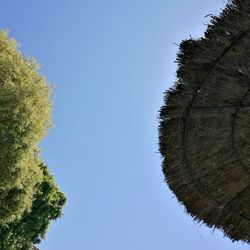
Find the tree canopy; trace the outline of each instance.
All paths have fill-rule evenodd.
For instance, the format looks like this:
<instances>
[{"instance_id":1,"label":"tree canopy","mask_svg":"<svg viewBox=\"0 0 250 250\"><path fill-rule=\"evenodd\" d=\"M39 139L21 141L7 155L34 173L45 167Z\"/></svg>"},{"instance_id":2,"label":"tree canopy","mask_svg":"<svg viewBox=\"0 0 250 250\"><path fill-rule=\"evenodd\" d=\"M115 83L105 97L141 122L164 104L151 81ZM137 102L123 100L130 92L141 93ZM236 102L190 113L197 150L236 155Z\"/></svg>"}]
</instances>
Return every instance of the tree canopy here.
<instances>
[{"instance_id":1,"label":"tree canopy","mask_svg":"<svg viewBox=\"0 0 250 250\"><path fill-rule=\"evenodd\" d=\"M9 39L6 31L0 31L0 173L0 249L29 249L32 243L43 237L50 220L60 216L62 207L65 202L65 196L59 191L47 169L40 159L38 143L46 134L51 124L50 116L51 112L51 97L50 86L46 81L44 77L40 75L38 71L39 67L34 59L26 57L18 50L18 46L14 39Z\"/></svg>"},{"instance_id":2,"label":"tree canopy","mask_svg":"<svg viewBox=\"0 0 250 250\"><path fill-rule=\"evenodd\" d=\"M40 167L43 173L43 181L37 185L33 203L31 211L25 212L20 220L15 221L11 223L7 226L0 227L0 250L14 250L18 249L25 250L32 248L32 243L39 243L45 236L46 231L50 223L50 220L54 220L61 216L62 212L62 208L66 201L64 194L60 192L54 181L52 176L49 174L47 166L41 164Z\"/></svg>"}]
</instances>

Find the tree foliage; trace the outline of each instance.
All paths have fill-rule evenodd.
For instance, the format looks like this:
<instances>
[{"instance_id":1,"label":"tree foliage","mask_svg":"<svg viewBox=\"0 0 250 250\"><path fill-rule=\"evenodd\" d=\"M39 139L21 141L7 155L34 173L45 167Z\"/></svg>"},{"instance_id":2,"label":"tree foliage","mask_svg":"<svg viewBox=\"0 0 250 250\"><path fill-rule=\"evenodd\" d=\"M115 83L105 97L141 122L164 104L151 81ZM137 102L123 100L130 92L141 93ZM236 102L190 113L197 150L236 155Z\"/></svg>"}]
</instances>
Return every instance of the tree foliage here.
<instances>
[{"instance_id":1,"label":"tree foliage","mask_svg":"<svg viewBox=\"0 0 250 250\"><path fill-rule=\"evenodd\" d=\"M62 206L66 200L63 194L59 191L47 169L41 162L39 158L39 153L38 143L46 134L51 124L50 119L51 108L50 91L50 87L46 82L45 78L41 76L38 72L39 67L35 60L24 56L19 50L15 40L9 39L5 31L0 31L0 174L0 249L29 249L30 244L36 239L44 237L45 232L50 220L60 216Z\"/></svg>"},{"instance_id":2,"label":"tree foliage","mask_svg":"<svg viewBox=\"0 0 250 250\"><path fill-rule=\"evenodd\" d=\"M60 192L54 181L52 176L48 172L47 166L40 164L43 174L43 180L36 188L36 192L32 208L30 212L25 212L21 219L11 223L7 226L4 227L0 227L0 249L3 250L27 250L31 248L33 243L35 244L40 242L45 236L46 231L50 223L50 220L54 220L61 216L62 212L62 208L66 201L64 194Z\"/></svg>"}]
</instances>

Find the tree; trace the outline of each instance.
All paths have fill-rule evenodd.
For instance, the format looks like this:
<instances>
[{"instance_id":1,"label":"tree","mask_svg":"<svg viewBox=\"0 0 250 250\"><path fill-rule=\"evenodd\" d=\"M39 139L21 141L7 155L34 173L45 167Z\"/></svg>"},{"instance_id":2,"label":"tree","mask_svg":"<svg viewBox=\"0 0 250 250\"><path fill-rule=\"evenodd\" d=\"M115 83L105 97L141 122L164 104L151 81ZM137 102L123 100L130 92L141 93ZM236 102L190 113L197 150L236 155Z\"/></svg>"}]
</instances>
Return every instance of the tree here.
<instances>
[{"instance_id":1,"label":"tree","mask_svg":"<svg viewBox=\"0 0 250 250\"><path fill-rule=\"evenodd\" d=\"M32 208L30 212L25 212L21 219L13 222L6 226L0 227L0 249L3 250L27 250L31 249L32 245L38 243L45 237L46 231L49 225L51 220L55 220L62 215L62 208L66 201L66 199L63 193L59 191L52 176L49 174L47 166L41 163L40 167L43 173L43 180L37 187Z\"/></svg>"},{"instance_id":2,"label":"tree","mask_svg":"<svg viewBox=\"0 0 250 250\"><path fill-rule=\"evenodd\" d=\"M38 65L34 60L23 56L17 49L16 42L12 39L8 39L6 32L0 31L0 173L0 224L8 223L21 217L24 212L31 208L35 185L41 181L42 177L42 172L39 166L39 161L35 153L37 149L37 145L41 138L45 135L50 124L50 119L51 103L49 99L50 93L50 89L44 78L37 73Z\"/></svg>"},{"instance_id":3,"label":"tree","mask_svg":"<svg viewBox=\"0 0 250 250\"><path fill-rule=\"evenodd\" d=\"M9 39L5 31L0 31L0 174L0 249L29 249L31 243L38 239L43 237L50 220L60 216L62 206L65 202L65 196L59 191L47 169L41 162L39 158L39 153L38 143L46 134L48 129L51 125L50 117L51 111L50 88L45 79L38 72L39 67L35 60L24 56L19 50L15 40Z\"/></svg>"}]
</instances>

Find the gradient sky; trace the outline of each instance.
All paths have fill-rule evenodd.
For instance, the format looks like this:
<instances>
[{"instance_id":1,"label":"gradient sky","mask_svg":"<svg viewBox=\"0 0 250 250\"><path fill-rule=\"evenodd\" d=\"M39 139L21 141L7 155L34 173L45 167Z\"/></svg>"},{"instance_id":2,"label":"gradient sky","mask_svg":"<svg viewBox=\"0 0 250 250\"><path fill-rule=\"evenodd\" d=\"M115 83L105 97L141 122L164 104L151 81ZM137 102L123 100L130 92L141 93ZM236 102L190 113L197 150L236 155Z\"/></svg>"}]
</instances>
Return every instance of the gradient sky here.
<instances>
[{"instance_id":1,"label":"gradient sky","mask_svg":"<svg viewBox=\"0 0 250 250\"><path fill-rule=\"evenodd\" d=\"M163 92L172 85L175 78L176 65L174 61L178 47L174 44L190 36L197 38L202 35L209 20L208 13L217 14L225 3L221 0L81 0L9 0L1 2L0 29L10 29L9 35L20 43L22 52L37 59L41 66L40 72L47 77L48 81L54 84L54 100L53 121L55 126L41 144L43 152L42 157L48 164L59 186L67 194L68 202L64 210L64 218L52 223L46 240L39 246L41 250L181 250L209 250L213 249L244 250L250 248L240 243L233 243L216 230L215 232L194 222L178 203L164 182L161 170L161 160L157 145L158 111L163 102Z\"/></svg>"}]
</instances>

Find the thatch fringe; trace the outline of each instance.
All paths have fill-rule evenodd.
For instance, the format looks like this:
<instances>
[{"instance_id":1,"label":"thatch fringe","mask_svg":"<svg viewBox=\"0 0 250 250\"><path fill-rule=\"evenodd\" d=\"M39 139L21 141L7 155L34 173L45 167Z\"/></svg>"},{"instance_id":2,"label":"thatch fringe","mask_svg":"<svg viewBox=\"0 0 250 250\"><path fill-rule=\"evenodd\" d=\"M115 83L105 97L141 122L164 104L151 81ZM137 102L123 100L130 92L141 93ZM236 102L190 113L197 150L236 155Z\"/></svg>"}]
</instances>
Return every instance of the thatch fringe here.
<instances>
[{"instance_id":1,"label":"thatch fringe","mask_svg":"<svg viewBox=\"0 0 250 250\"><path fill-rule=\"evenodd\" d=\"M177 74L177 80L174 86L165 93L164 105L160 111L159 142L160 151L163 157L163 171L169 186L176 195L180 203L184 204L188 213L192 215L194 219L205 223L210 227L215 227L220 229L233 240L242 240L250 243L250 58L250 0L235 0L229 2L219 17L213 16L204 37L197 40L191 39L182 41L177 58L178 67Z\"/></svg>"}]
</instances>

